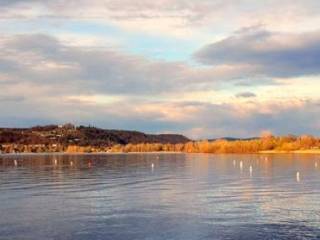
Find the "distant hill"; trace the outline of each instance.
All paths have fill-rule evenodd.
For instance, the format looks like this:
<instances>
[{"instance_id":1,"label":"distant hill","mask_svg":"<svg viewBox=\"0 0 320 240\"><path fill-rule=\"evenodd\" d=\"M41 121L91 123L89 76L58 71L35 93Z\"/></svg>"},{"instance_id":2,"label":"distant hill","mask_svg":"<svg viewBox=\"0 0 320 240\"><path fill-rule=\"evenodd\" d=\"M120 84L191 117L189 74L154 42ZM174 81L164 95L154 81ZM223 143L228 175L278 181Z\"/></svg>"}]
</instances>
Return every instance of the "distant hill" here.
<instances>
[{"instance_id":1,"label":"distant hill","mask_svg":"<svg viewBox=\"0 0 320 240\"><path fill-rule=\"evenodd\" d=\"M211 142L212 141L222 140L231 141L247 141L260 139L257 137L246 138L242 138L226 137L222 137L224 138L219 138L211 139L207 140Z\"/></svg>"},{"instance_id":2,"label":"distant hill","mask_svg":"<svg viewBox=\"0 0 320 240\"><path fill-rule=\"evenodd\" d=\"M76 127L71 124L66 124L62 126L55 125L37 126L30 128L0 128L0 144L26 144L24 145L33 144L52 144L69 145L73 144L81 146L110 146L118 144L127 145L125 144L152 143L160 143L164 144L169 143L173 144L180 143L185 143L191 140L182 135L174 134L161 134L157 135L153 134L147 134L135 131L113 130L109 130L88 126L82 126Z\"/></svg>"}]
</instances>

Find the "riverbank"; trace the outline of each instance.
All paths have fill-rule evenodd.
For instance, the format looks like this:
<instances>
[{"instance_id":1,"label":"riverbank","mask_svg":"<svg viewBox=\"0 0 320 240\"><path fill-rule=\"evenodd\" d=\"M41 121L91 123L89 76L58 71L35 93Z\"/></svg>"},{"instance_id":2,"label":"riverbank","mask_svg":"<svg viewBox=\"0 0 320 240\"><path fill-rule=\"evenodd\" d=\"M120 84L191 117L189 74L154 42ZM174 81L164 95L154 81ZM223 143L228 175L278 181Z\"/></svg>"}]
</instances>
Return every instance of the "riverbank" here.
<instances>
[{"instance_id":1,"label":"riverbank","mask_svg":"<svg viewBox=\"0 0 320 240\"><path fill-rule=\"evenodd\" d=\"M320 154L320 150L318 149L311 149L309 150L303 150L287 151L274 150L266 151L261 151L258 153L263 154Z\"/></svg>"},{"instance_id":2,"label":"riverbank","mask_svg":"<svg viewBox=\"0 0 320 240\"><path fill-rule=\"evenodd\" d=\"M251 155L280 154L319 154L320 156L320 150L307 150L287 151L271 150L269 151L264 151L248 153L217 153L195 152L187 152L167 151L163 151L141 152L35 152L30 152L8 153L0 153L0 156L6 156L33 155L86 155L121 155L125 154L129 155L142 154L192 154L199 154L220 155Z\"/></svg>"},{"instance_id":3,"label":"riverbank","mask_svg":"<svg viewBox=\"0 0 320 240\"><path fill-rule=\"evenodd\" d=\"M249 140L241 140L229 141L224 139L211 141L207 140L201 141L191 141L184 143L178 143L174 144L170 143L155 143L121 144L108 145L100 144L95 145L59 144L30 144L8 143L0 144L0 152L5 153L54 153L58 152L71 153L132 153L166 152L199 153L222 154L254 154L261 153L265 154L282 153L320 154L320 138L316 138L311 136L306 136L296 137L292 136L276 137L271 136L267 137Z\"/></svg>"}]
</instances>

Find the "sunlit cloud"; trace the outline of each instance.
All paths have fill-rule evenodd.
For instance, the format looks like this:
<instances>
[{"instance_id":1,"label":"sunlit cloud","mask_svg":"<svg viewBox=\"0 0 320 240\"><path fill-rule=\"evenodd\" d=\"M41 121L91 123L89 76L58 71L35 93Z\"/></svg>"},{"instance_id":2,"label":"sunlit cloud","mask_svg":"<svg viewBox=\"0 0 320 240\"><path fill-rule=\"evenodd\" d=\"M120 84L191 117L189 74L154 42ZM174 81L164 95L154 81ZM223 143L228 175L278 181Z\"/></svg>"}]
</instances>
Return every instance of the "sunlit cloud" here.
<instances>
[{"instance_id":1,"label":"sunlit cloud","mask_svg":"<svg viewBox=\"0 0 320 240\"><path fill-rule=\"evenodd\" d=\"M79 124L92 124L106 128L132 129L149 132L180 132L197 139L231 136L257 136L266 129L278 134L320 134L319 123L320 53L320 28L319 1L312 0L300 1L285 0L280 2L275 0L262 1L244 0L162 0L158 1L140 0L68 0L51 1L47 0L2 0L0 4L0 106L1 110L0 121L1 126L28 126L38 124L72 122Z\"/></svg>"}]
</instances>

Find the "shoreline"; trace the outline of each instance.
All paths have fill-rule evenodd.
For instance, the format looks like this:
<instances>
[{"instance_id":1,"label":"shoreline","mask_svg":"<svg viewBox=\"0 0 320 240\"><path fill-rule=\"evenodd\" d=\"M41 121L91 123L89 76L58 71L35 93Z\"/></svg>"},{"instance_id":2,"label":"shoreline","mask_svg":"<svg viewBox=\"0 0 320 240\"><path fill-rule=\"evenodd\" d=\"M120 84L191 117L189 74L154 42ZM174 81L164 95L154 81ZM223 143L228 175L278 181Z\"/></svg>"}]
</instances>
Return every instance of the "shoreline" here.
<instances>
[{"instance_id":1,"label":"shoreline","mask_svg":"<svg viewBox=\"0 0 320 240\"><path fill-rule=\"evenodd\" d=\"M24 152L26 153L0 153L0 156L12 156L31 155L119 155L126 154L124 155L135 154L183 154L186 152L169 152L161 151L159 152L94 152L90 153L82 152L72 152L74 153L66 152L49 152L33 153Z\"/></svg>"},{"instance_id":2,"label":"shoreline","mask_svg":"<svg viewBox=\"0 0 320 240\"><path fill-rule=\"evenodd\" d=\"M267 151L260 151L259 154L320 154L320 150L315 150L312 149L308 150L302 150L286 151L273 150Z\"/></svg>"},{"instance_id":3,"label":"shoreline","mask_svg":"<svg viewBox=\"0 0 320 240\"><path fill-rule=\"evenodd\" d=\"M42 152L34 153L30 152L30 153L26 152L18 153L0 153L0 156L9 156L36 155L89 155L128 155L133 154L131 155L142 154L194 154L198 154L219 155L255 155L276 154L312 154L316 155L319 154L320 156L320 150L306 150L284 151L274 150L270 150L268 151L262 151L254 153L212 153L190 152L184 152L164 151L142 152L94 152L90 153L82 152Z\"/></svg>"}]
</instances>

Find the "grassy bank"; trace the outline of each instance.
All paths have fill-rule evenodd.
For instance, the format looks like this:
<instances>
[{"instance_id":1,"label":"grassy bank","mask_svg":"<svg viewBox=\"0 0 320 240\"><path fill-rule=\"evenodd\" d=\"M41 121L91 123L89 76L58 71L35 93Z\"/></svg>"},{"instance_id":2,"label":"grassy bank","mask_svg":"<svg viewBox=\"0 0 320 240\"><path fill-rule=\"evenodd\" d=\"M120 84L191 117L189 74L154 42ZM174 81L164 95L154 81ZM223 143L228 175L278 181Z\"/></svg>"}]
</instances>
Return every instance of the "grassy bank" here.
<instances>
[{"instance_id":1,"label":"grassy bank","mask_svg":"<svg viewBox=\"0 0 320 240\"><path fill-rule=\"evenodd\" d=\"M242 140L230 141L226 140L204 141L191 141L184 143L173 144L167 143L156 143L122 144L124 145L118 144L110 146L106 145L98 145L94 146L88 145L84 146L74 145L61 145L39 144L28 145L20 144L6 144L0 145L0 149L2 153L27 153L31 152L36 153L54 152L77 153L104 153L108 152L112 153L151 152L173 152L196 153L230 154L266 153L297 153L320 154L320 139L310 136L302 136L298 137L289 135L289 136L276 137L272 136L248 140Z\"/></svg>"},{"instance_id":2,"label":"grassy bank","mask_svg":"<svg viewBox=\"0 0 320 240\"><path fill-rule=\"evenodd\" d=\"M258 153L265 154L280 154L282 153L286 154L290 153L295 154L320 154L320 150L318 149L309 149L305 150L301 150L287 151L273 150L265 151L261 151Z\"/></svg>"}]
</instances>

